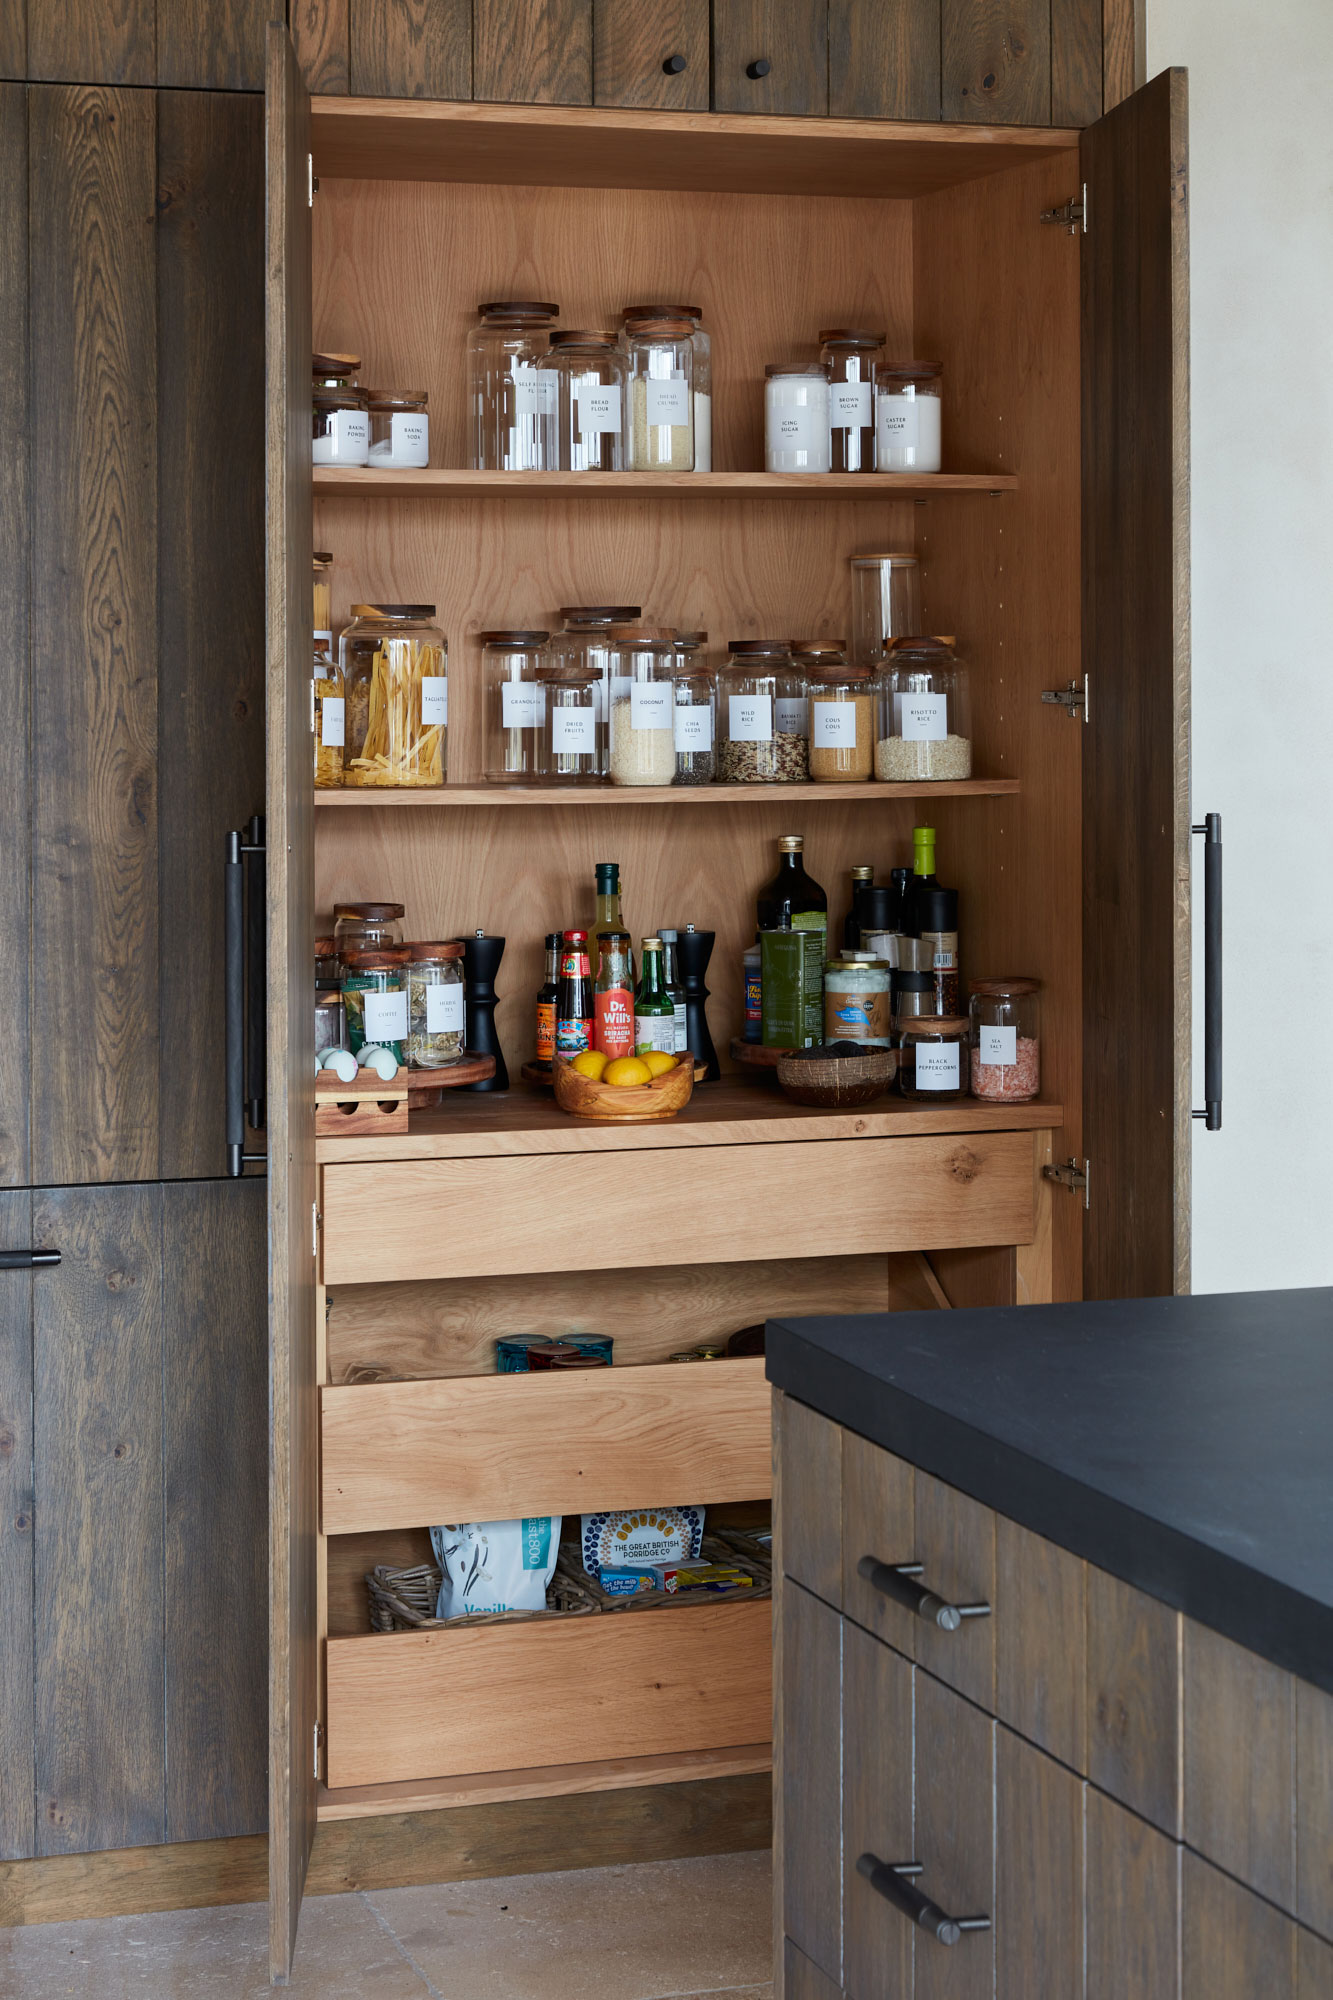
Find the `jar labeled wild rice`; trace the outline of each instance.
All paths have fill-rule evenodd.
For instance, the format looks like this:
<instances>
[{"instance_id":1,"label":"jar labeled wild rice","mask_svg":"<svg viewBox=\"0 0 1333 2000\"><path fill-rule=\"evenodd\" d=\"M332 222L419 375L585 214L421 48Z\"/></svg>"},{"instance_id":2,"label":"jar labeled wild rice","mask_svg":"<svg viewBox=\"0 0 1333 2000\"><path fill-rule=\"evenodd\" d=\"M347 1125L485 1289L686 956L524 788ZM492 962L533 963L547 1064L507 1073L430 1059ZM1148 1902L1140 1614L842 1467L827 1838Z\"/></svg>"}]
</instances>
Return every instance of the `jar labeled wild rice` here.
<instances>
[{"instance_id":1,"label":"jar labeled wild rice","mask_svg":"<svg viewBox=\"0 0 1333 2000\"><path fill-rule=\"evenodd\" d=\"M721 778L730 783L776 783L805 781L808 777L807 712L807 682L784 640L732 640L727 661L718 676L718 713Z\"/></svg>"},{"instance_id":2,"label":"jar labeled wild rice","mask_svg":"<svg viewBox=\"0 0 1333 2000\"><path fill-rule=\"evenodd\" d=\"M408 1068L427 1069L450 1065L463 1057L464 1001L463 944L459 940L414 943L408 947L408 1021L406 1056Z\"/></svg>"}]
</instances>

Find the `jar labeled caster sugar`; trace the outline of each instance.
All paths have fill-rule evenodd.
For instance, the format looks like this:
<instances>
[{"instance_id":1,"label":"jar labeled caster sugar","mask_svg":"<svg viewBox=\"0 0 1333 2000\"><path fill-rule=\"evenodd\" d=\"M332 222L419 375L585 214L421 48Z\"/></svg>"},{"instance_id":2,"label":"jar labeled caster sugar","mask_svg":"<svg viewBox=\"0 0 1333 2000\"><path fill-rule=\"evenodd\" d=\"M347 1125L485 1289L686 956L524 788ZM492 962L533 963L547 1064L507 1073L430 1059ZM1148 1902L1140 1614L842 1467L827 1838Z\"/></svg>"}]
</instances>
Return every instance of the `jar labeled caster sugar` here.
<instances>
[{"instance_id":1,"label":"jar labeled caster sugar","mask_svg":"<svg viewBox=\"0 0 1333 2000\"><path fill-rule=\"evenodd\" d=\"M877 468L880 472L899 471L937 474L941 469L941 398L942 364L937 362L904 362L878 361L874 368Z\"/></svg>"}]
</instances>

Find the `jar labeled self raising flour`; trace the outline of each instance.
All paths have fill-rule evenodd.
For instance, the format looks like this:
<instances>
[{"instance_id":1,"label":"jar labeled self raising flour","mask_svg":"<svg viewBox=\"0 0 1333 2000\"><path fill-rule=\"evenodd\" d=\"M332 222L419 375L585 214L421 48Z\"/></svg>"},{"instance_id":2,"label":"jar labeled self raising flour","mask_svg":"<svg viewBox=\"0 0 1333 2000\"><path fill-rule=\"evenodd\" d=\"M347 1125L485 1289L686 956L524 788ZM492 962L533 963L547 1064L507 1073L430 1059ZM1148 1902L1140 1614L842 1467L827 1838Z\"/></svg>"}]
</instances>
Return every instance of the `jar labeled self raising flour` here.
<instances>
[{"instance_id":1,"label":"jar labeled self raising flour","mask_svg":"<svg viewBox=\"0 0 1333 2000\"><path fill-rule=\"evenodd\" d=\"M830 469L829 372L824 362L775 364L766 367L765 408L766 470L770 472L827 473Z\"/></svg>"},{"instance_id":2,"label":"jar labeled self raising flour","mask_svg":"<svg viewBox=\"0 0 1333 2000\"><path fill-rule=\"evenodd\" d=\"M937 474L941 469L941 390L942 364L935 362L902 362L878 361L874 369L876 424L876 461L879 472L900 471Z\"/></svg>"}]
</instances>

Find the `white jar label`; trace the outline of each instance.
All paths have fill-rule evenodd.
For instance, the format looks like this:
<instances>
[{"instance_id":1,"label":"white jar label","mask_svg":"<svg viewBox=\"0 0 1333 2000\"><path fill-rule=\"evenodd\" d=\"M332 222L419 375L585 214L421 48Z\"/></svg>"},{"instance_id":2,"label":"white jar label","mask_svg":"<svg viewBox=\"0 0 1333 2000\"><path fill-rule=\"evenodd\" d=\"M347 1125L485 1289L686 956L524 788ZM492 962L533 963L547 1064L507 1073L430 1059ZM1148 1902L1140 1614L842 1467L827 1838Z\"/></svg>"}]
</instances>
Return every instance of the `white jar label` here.
<instances>
[{"instance_id":1,"label":"white jar label","mask_svg":"<svg viewBox=\"0 0 1333 2000\"><path fill-rule=\"evenodd\" d=\"M982 1065L991 1066L1015 1066L1017 1059L1016 1045L1018 1032L1014 1026L983 1026L979 1029L979 1058Z\"/></svg>"},{"instance_id":2,"label":"white jar label","mask_svg":"<svg viewBox=\"0 0 1333 2000\"><path fill-rule=\"evenodd\" d=\"M901 697L901 735L905 741L943 741L947 735L947 697L941 693L908 693Z\"/></svg>"},{"instance_id":3,"label":"white jar label","mask_svg":"<svg viewBox=\"0 0 1333 2000\"><path fill-rule=\"evenodd\" d=\"M813 723L813 745L817 748L856 748L856 704L850 701L832 701L815 699L811 704Z\"/></svg>"},{"instance_id":4,"label":"white jar label","mask_svg":"<svg viewBox=\"0 0 1333 2000\"><path fill-rule=\"evenodd\" d=\"M407 1035L407 996L404 991L383 993L369 992L364 993L364 1025L366 1041L372 1043L400 1041Z\"/></svg>"},{"instance_id":5,"label":"white jar label","mask_svg":"<svg viewBox=\"0 0 1333 2000\"><path fill-rule=\"evenodd\" d=\"M783 451L794 450L813 450L827 448L827 437L821 438L820 433L823 428L822 413L807 405L789 405L770 408L768 416L768 442L770 448Z\"/></svg>"},{"instance_id":6,"label":"white jar label","mask_svg":"<svg viewBox=\"0 0 1333 2000\"><path fill-rule=\"evenodd\" d=\"M895 395L881 393L877 399L878 446L885 452L910 448L914 450L919 442L919 425L918 404L915 395Z\"/></svg>"},{"instance_id":7,"label":"white jar label","mask_svg":"<svg viewBox=\"0 0 1333 2000\"><path fill-rule=\"evenodd\" d=\"M393 412L391 416L391 451L394 464L401 467L425 467L428 462L428 414L424 412Z\"/></svg>"},{"instance_id":8,"label":"white jar label","mask_svg":"<svg viewBox=\"0 0 1333 2000\"><path fill-rule=\"evenodd\" d=\"M554 372L526 364L518 364L513 371L515 394L515 415L520 418L534 418L554 415L557 405L557 379Z\"/></svg>"},{"instance_id":9,"label":"white jar label","mask_svg":"<svg viewBox=\"0 0 1333 2000\"><path fill-rule=\"evenodd\" d=\"M648 425L687 426L690 421L690 392L683 375L669 378L646 377L646 421Z\"/></svg>"},{"instance_id":10,"label":"white jar label","mask_svg":"<svg viewBox=\"0 0 1333 2000\"><path fill-rule=\"evenodd\" d=\"M541 684L504 682L502 686L502 724L505 729L540 727L544 720L545 708L545 688Z\"/></svg>"},{"instance_id":11,"label":"white jar label","mask_svg":"<svg viewBox=\"0 0 1333 2000\"><path fill-rule=\"evenodd\" d=\"M454 982L429 984L425 988L426 1031L430 1034L462 1032L464 1027L464 982L460 980Z\"/></svg>"},{"instance_id":12,"label":"white jar label","mask_svg":"<svg viewBox=\"0 0 1333 2000\"><path fill-rule=\"evenodd\" d=\"M631 687L631 727L637 731L671 729L674 701L674 691L671 683L645 683L634 682Z\"/></svg>"},{"instance_id":13,"label":"white jar label","mask_svg":"<svg viewBox=\"0 0 1333 2000\"><path fill-rule=\"evenodd\" d=\"M619 434L621 430L621 393L619 384L577 383L576 390L578 430L582 436L610 433Z\"/></svg>"},{"instance_id":14,"label":"white jar label","mask_svg":"<svg viewBox=\"0 0 1333 2000\"><path fill-rule=\"evenodd\" d=\"M806 735L808 731L807 703L805 697L779 697L776 703L776 727L781 734Z\"/></svg>"},{"instance_id":15,"label":"white jar label","mask_svg":"<svg viewBox=\"0 0 1333 2000\"><path fill-rule=\"evenodd\" d=\"M332 629L315 629L313 633L313 642L315 650L322 650L327 656L332 657Z\"/></svg>"},{"instance_id":16,"label":"white jar label","mask_svg":"<svg viewBox=\"0 0 1333 2000\"><path fill-rule=\"evenodd\" d=\"M580 706L557 706L551 712L551 732L552 748L557 754L572 755L594 754L596 747L596 713L594 709Z\"/></svg>"},{"instance_id":17,"label":"white jar label","mask_svg":"<svg viewBox=\"0 0 1333 2000\"><path fill-rule=\"evenodd\" d=\"M849 429L867 427L872 423L871 398L871 384L867 382L835 382L830 385L830 429Z\"/></svg>"},{"instance_id":18,"label":"white jar label","mask_svg":"<svg viewBox=\"0 0 1333 2000\"><path fill-rule=\"evenodd\" d=\"M677 752L698 753L711 751L713 744L712 710L707 704L676 706L674 712L674 741Z\"/></svg>"},{"instance_id":19,"label":"white jar label","mask_svg":"<svg viewBox=\"0 0 1333 2000\"><path fill-rule=\"evenodd\" d=\"M313 441L313 462L359 467L367 463L369 444L369 416L365 410L335 410L327 413L327 430Z\"/></svg>"},{"instance_id":20,"label":"white jar label","mask_svg":"<svg viewBox=\"0 0 1333 2000\"><path fill-rule=\"evenodd\" d=\"M773 736L772 697L765 695L744 696L732 695L728 697L728 730L731 741L768 742Z\"/></svg>"},{"instance_id":21,"label":"white jar label","mask_svg":"<svg viewBox=\"0 0 1333 2000\"><path fill-rule=\"evenodd\" d=\"M343 746L345 741L344 728L345 702L342 697L323 697L320 706L320 736L323 746L329 748Z\"/></svg>"},{"instance_id":22,"label":"white jar label","mask_svg":"<svg viewBox=\"0 0 1333 2000\"><path fill-rule=\"evenodd\" d=\"M957 1090L960 1086L959 1047L957 1043L930 1043L918 1042L916 1046L916 1087L921 1090Z\"/></svg>"},{"instance_id":23,"label":"white jar label","mask_svg":"<svg viewBox=\"0 0 1333 2000\"><path fill-rule=\"evenodd\" d=\"M443 676L424 676L422 680L422 726L448 726L448 679Z\"/></svg>"}]
</instances>

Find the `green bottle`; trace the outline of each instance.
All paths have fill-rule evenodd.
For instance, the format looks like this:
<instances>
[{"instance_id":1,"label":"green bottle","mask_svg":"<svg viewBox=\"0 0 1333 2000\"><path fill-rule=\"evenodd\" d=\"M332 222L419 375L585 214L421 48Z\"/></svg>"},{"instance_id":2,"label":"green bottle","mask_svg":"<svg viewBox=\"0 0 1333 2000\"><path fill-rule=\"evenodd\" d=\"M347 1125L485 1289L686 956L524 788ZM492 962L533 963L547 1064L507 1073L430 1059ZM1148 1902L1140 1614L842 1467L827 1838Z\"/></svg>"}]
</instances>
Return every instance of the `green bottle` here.
<instances>
[{"instance_id":1,"label":"green bottle","mask_svg":"<svg viewBox=\"0 0 1333 2000\"><path fill-rule=\"evenodd\" d=\"M675 1055L675 1007L666 986L663 946L660 938L654 936L642 939L642 974L635 999L634 1032L635 1054L641 1057L652 1051Z\"/></svg>"},{"instance_id":2,"label":"green bottle","mask_svg":"<svg viewBox=\"0 0 1333 2000\"><path fill-rule=\"evenodd\" d=\"M599 972L601 940L605 935L620 932L626 928L621 914L619 866L615 863L599 863L595 865L596 887L596 915L589 929L589 952L591 969L595 980ZM634 959L632 949L629 953L630 979L634 979Z\"/></svg>"}]
</instances>

